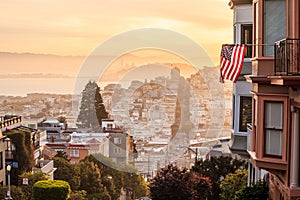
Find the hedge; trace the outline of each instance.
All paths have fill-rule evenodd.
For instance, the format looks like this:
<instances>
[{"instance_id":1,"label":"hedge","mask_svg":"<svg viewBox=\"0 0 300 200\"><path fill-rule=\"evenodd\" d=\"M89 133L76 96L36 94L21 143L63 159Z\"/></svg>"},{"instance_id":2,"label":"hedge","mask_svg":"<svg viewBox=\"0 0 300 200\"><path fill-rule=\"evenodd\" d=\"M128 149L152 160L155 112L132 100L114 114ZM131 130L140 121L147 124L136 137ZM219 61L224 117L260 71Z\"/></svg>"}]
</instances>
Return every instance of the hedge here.
<instances>
[{"instance_id":1,"label":"hedge","mask_svg":"<svg viewBox=\"0 0 300 200\"><path fill-rule=\"evenodd\" d=\"M44 180L36 182L33 186L33 200L66 200L71 192L69 183L65 181L59 180Z\"/></svg>"}]
</instances>

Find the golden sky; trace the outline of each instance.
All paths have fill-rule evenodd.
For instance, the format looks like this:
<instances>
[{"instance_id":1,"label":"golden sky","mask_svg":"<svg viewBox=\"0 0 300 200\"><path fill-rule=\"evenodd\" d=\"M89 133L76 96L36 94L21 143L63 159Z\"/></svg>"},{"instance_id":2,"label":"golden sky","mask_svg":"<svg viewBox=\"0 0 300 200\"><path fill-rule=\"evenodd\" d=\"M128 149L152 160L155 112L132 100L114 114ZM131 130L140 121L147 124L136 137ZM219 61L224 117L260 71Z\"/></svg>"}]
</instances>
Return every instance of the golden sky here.
<instances>
[{"instance_id":1,"label":"golden sky","mask_svg":"<svg viewBox=\"0 0 300 200\"><path fill-rule=\"evenodd\" d=\"M232 12L228 5L228 0L129 0L67 0L63 1L57 0L0 0L0 6L1 10L0 15L0 52L14 52L21 53L25 52L46 54L65 55L77 55L86 56L95 48L103 42L113 36L124 32L140 28L163 28L178 32L192 39L204 48L216 64L219 62L220 47L222 43L232 43Z\"/></svg>"}]
</instances>

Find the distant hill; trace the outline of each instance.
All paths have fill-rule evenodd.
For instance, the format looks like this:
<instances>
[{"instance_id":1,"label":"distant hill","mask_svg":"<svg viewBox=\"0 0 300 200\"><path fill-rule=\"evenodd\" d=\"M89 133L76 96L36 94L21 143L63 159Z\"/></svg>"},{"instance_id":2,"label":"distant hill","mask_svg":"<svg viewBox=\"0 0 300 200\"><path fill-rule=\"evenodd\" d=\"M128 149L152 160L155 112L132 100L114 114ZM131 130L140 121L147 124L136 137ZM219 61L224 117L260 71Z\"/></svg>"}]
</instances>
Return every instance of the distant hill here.
<instances>
[{"instance_id":1,"label":"distant hill","mask_svg":"<svg viewBox=\"0 0 300 200\"><path fill-rule=\"evenodd\" d=\"M78 56L62 56L46 54L17 53L0 52L0 74L21 74L19 73L34 74L40 73L45 74L62 74L71 76L75 76L80 68L81 64L85 58Z\"/></svg>"},{"instance_id":2,"label":"distant hill","mask_svg":"<svg viewBox=\"0 0 300 200\"><path fill-rule=\"evenodd\" d=\"M28 78L32 79L33 78L73 78L73 77L61 74L42 73L21 73L19 74L0 74L0 79L15 79Z\"/></svg>"},{"instance_id":3,"label":"distant hill","mask_svg":"<svg viewBox=\"0 0 300 200\"><path fill-rule=\"evenodd\" d=\"M87 57L83 56L65 56L46 54L18 53L0 52L0 79L11 78L72 78L77 77L81 67L84 63ZM153 77L154 69L156 72L160 70L165 71L165 67L162 65L171 67L176 66L180 68L183 75L194 72L194 68L185 64L186 62L176 55L166 52L159 52L152 50L145 50L138 52L133 52L123 55L116 59L111 56L94 57L97 63L102 58L109 58L113 61L110 66L106 67L104 74L102 74L101 81L108 81L106 82L118 81L126 76L126 77L131 76L139 77L138 75L139 71L143 75L149 75ZM142 68L143 70L139 69L137 68Z\"/></svg>"}]
</instances>

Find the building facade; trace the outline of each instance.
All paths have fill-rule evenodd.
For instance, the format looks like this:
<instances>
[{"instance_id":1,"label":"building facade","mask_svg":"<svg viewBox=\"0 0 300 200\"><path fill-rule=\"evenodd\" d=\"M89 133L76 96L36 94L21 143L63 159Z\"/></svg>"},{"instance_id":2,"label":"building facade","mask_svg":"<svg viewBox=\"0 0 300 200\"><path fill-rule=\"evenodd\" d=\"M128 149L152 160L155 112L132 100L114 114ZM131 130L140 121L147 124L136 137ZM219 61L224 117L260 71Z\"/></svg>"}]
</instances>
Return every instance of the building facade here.
<instances>
[{"instance_id":1,"label":"building facade","mask_svg":"<svg viewBox=\"0 0 300 200\"><path fill-rule=\"evenodd\" d=\"M233 10L234 15L233 19L234 41L235 44L242 44L249 45L246 48L246 52L242 69L237 81L233 85L232 108L232 131L231 136L230 149L233 154L237 154L243 159L249 159L248 149L250 151L251 141L250 139L251 135L252 111L252 96L251 92L252 88L252 84L246 81L245 76L252 74L252 61L251 61L253 52L252 48L253 32L253 11L252 0L231 0L229 3L230 8ZM263 179L267 172L264 170L257 167L253 166L251 162L248 162L248 185L261 179Z\"/></svg>"},{"instance_id":2,"label":"building facade","mask_svg":"<svg viewBox=\"0 0 300 200\"><path fill-rule=\"evenodd\" d=\"M249 82L252 83L252 124L250 128L251 140L251 145L249 151L251 164L255 167L269 171L269 177L268 181L269 185L270 199L277 200L296 199L300 199L300 188L299 182L300 178L299 167L299 136L300 130L299 126L300 96L300 28L300 4L299 0L253 0L253 37L252 74L246 77Z\"/></svg>"},{"instance_id":3,"label":"building facade","mask_svg":"<svg viewBox=\"0 0 300 200\"><path fill-rule=\"evenodd\" d=\"M241 73L240 74L236 83L233 83L232 110L232 131L231 138L232 142L230 148L232 152L240 155L244 158L248 158L249 156L247 152L247 123L251 123L252 99L250 91L251 91L251 83L247 82L243 75L250 75L252 71L251 61L252 51L252 47L248 45ZM247 1L230 1L229 6L233 10L234 16L233 20L234 40L235 44L252 44L252 0Z\"/></svg>"}]
</instances>

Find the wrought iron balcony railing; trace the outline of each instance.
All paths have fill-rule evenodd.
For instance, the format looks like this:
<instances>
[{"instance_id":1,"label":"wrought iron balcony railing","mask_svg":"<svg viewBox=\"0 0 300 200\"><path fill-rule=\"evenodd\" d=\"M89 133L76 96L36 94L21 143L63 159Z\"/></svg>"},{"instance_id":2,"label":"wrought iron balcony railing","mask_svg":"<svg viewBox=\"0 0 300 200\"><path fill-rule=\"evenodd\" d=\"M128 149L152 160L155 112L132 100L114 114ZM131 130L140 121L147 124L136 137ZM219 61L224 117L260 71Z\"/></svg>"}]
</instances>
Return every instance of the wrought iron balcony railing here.
<instances>
[{"instance_id":1,"label":"wrought iron balcony railing","mask_svg":"<svg viewBox=\"0 0 300 200\"><path fill-rule=\"evenodd\" d=\"M274 51L275 59L275 75L300 75L300 39L284 39L275 43Z\"/></svg>"}]
</instances>

